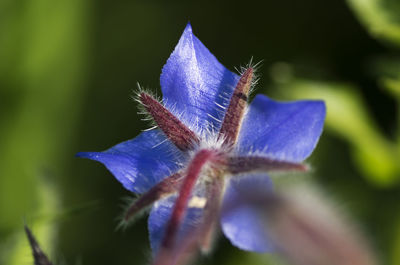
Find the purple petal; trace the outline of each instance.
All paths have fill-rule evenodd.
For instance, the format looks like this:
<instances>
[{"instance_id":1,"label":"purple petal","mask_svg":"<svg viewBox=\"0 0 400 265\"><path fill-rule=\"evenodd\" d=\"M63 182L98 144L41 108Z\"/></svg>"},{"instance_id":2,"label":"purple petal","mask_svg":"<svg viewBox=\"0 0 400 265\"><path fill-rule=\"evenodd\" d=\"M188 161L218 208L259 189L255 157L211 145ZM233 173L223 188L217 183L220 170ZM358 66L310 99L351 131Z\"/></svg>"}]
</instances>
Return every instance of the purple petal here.
<instances>
[{"instance_id":1,"label":"purple petal","mask_svg":"<svg viewBox=\"0 0 400 265\"><path fill-rule=\"evenodd\" d=\"M222 119L225 111L216 105L227 106L231 95L239 77L224 67L209 51L192 32L191 24L188 24L183 33L178 43L163 69L160 80L164 100L169 108L174 112L180 115L184 123L189 126L198 125L202 129L211 123L214 127L219 128L220 123L211 117Z\"/></svg>"},{"instance_id":2,"label":"purple petal","mask_svg":"<svg viewBox=\"0 0 400 265\"><path fill-rule=\"evenodd\" d=\"M245 200L246 195L249 195L249 192L253 193L263 193L271 191L272 185L271 180L265 175L255 175L243 176L238 179L229 181L224 197L221 215L221 223L222 229L226 237L230 240L232 244L241 249L249 251L262 252L271 252L274 248L267 234L266 224L263 222L265 213L251 203L247 203Z\"/></svg>"},{"instance_id":3,"label":"purple petal","mask_svg":"<svg viewBox=\"0 0 400 265\"><path fill-rule=\"evenodd\" d=\"M153 254L157 253L158 250L162 242L167 225L170 218L171 214L177 195L173 195L165 199L158 201L153 207L150 213L148 221L148 225L150 241L151 246ZM202 213L202 209L198 208L188 208L185 218L178 233L177 242L182 242L186 235L187 235L196 228L196 224L198 224L201 219Z\"/></svg>"},{"instance_id":4,"label":"purple petal","mask_svg":"<svg viewBox=\"0 0 400 265\"><path fill-rule=\"evenodd\" d=\"M257 95L249 107L248 112L244 119L239 136L239 153L244 154L251 152L264 154L276 159L296 162L300 162L309 156L315 147L322 132L326 112L324 101L312 101L308 100L291 102L278 102L270 99L263 95Z\"/></svg>"},{"instance_id":5,"label":"purple petal","mask_svg":"<svg viewBox=\"0 0 400 265\"><path fill-rule=\"evenodd\" d=\"M88 158L103 163L123 185L127 189L136 193L142 193L148 190L162 179L177 171L179 167L178 165L184 158L179 150L169 141L165 137L159 130L151 130L153 131L144 132L135 138L121 143L103 152L82 152L77 154L78 157Z\"/></svg>"}]
</instances>

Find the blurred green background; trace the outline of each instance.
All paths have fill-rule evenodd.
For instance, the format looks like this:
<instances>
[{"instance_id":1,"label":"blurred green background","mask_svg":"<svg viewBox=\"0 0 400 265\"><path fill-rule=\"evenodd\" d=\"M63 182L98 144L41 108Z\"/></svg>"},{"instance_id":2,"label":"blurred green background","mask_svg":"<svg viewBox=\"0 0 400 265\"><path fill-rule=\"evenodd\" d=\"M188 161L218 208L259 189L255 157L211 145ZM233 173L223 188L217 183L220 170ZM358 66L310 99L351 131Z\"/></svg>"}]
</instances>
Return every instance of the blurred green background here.
<instances>
[{"instance_id":1,"label":"blurred green background","mask_svg":"<svg viewBox=\"0 0 400 265\"><path fill-rule=\"evenodd\" d=\"M253 55L255 61L264 60L257 92L281 99L314 98L324 99L328 107L326 129L316 150L309 160L313 167L312 177L322 188L324 193L331 198L352 217L373 244L382 264L400 265L400 4L399 0L313 0L249 1L235 3L231 1L178 1L0 0L0 264L14 265L33 264L23 230L23 223L30 225L44 248L56 264L146 264L150 257L145 217L126 231L115 231L123 200L129 194L101 164L75 158L75 152L103 150L121 141L132 138L148 125L138 118L136 105L130 98L137 81L148 88L159 89L159 73L189 20L195 33L224 65L231 69L246 64ZM212 255L201 259L201 264L278 264L274 256L246 253L231 246L227 240L221 236Z\"/></svg>"}]
</instances>

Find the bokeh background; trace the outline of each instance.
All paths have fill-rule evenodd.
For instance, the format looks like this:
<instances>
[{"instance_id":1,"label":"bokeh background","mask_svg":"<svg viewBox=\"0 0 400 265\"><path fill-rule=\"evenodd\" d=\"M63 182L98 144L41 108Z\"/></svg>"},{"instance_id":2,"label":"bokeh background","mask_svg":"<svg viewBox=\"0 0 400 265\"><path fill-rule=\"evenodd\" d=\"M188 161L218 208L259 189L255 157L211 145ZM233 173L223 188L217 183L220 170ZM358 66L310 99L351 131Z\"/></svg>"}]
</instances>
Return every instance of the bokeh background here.
<instances>
[{"instance_id":1,"label":"bokeh background","mask_svg":"<svg viewBox=\"0 0 400 265\"><path fill-rule=\"evenodd\" d=\"M264 60L257 92L281 99L312 98L324 99L329 107L326 128L317 148L309 160L314 169L310 176L321 188L323 192L351 217L372 243L382 264L400 265L400 53L400 2L396 0L314 0L248 1L235 3L231 1L180 1L0 0L0 264L14 265L33 264L22 225L27 222L55 264L146 264L150 257L145 217L125 231L116 231L117 219L122 210L123 198L130 195L103 166L95 162L74 158L75 152L103 150L121 141L132 138L148 126L137 114L136 104L130 98L138 80L143 86L158 90L160 71L176 44L187 22L191 22L195 33L224 65L230 69L247 63L253 55L255 61ZM200 264L279 264L275 256L252 254L235 249L221 235L211 256L200 259Z\"/></svg>"}]
</instances>

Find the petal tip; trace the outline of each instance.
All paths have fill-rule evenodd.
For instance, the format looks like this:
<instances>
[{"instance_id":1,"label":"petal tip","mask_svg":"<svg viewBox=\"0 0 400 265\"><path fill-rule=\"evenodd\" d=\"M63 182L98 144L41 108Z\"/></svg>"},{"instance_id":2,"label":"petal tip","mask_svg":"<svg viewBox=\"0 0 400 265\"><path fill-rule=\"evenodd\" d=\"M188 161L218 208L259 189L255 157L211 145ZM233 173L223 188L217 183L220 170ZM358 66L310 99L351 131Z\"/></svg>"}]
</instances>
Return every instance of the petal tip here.
<instances>
[{"instance_id":1,"label":"petal tip","mask_svg":"<svg viewBox=\"0 0 400 265\"><path fill-rule=\"evenodd\" d=\"M191 23L189 20L185 28L184 32L192 32L192 28Z\"/></svg>"},{"instance_id":2,"label":"petal tip","mask_svg":"<svg viewBox=\"0 0 400 265\"><path fill-rule=\"evenodd\" d=\"M321 113L326 114L326 104L324 100L320 99L316 100L308 100L310 101L314 103L314 104L320 108L321 112Z\"/></svg>"},{"instance_id":3,"label":"petal tip","mask_svg":"<svg viewBox=\"0 0 400 265\"><path fill-rule=\"evenodd\" d=\"M190 22L188 22L182 34L178 43L179 46L179 41L180 43L182 39L192 39L194 35L193 32L192 27Z\"/></svg>"},{"instance_id":4,"label":"petal tip","mask_svg":"<svg viewBox=\"0 0 400 265\"><path fill-rule=\"evenodd\" d=\"M75 157L82 158L86 158L91 159L93 157L93 153L91 152L79 152L75 154Z\"/></svg>"}]
</instances>

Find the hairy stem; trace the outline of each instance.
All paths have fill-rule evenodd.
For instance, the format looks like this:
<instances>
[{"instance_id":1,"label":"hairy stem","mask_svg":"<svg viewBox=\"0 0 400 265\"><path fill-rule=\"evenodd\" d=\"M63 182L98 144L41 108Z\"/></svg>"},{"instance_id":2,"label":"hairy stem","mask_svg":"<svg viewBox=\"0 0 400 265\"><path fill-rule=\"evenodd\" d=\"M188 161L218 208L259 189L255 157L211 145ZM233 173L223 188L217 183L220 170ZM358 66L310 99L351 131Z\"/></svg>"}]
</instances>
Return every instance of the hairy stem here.
<instances>
[{"instance_id":1,"label":"hairy stem","mask_svg":"<svg viewBox=\"0 0 400 265\"><path fill-rule=\"evenodd\" d=\"M248 96L250 91L253 79L254 71L252 67L250 67L243 73L240 79L237 84L232 96L223 121L221 128L219 132L219 137L224 137L225 141L225 144L232 145L236 142L242 121L247 105Z\"/></svg>"},{"instance_id":2,"label":"hairy stem","mask_svg":"<svg viewBox=\"0 0 400 265\"><path fill-rule=\"evenodd\" d=\"M139 99L142 104L147 111L151 116L157 125L164 133L170 141L174 143L176 147L183 151L192 149L193 145L199 142L197 135L184 124L164 106L150 95L143 92L139 94Z\"/></svg>"},{"instance_id":3,"label":"hairy stem","mask_svg":"<svg viewBox=\"0 0 400 265\"><path fill-rule=\"evenodd\" d=\"M228 162L227 169L230 173L235 174L245 173L257 171L307 171L308 167L302 164L284 161L276 160L264 157L258 156L236 156L228 158Z\"/></svg>"},{"instance_id":4,"label":"hairy stem","mask_svg":"<svg viewBox=\"0 0 400 265\"><path fill-rule=\"evenodd\" d=\"M124 216L124 221L128 221L139 212L156 201L170 194L178 191L183 179L181 174L182 173L178 172L164 179L154 186L149 190L145 193L141 195L141 197L132 203L127 210Z\"/></svg>"},{"instance_id":5,"label":"hairy stem","mask_svg":"<svg viewBox=\"0 0 400 265\"><path fill-rule=\"evenodd\" d=\"M216 157L215 151L211 150L203 149L198 152L194 157L187 168L186 175L181 186L180 192L177 199L174 205L170 219L167 225L166 231L159 252L156 257L154 264L171 264L173 263L172 259L174 258L175 248L175 240L177 236L180 225L181 225L186 212L187 206L193 190L202 170L206 164Z\"/></svg>"}]
</instances>

